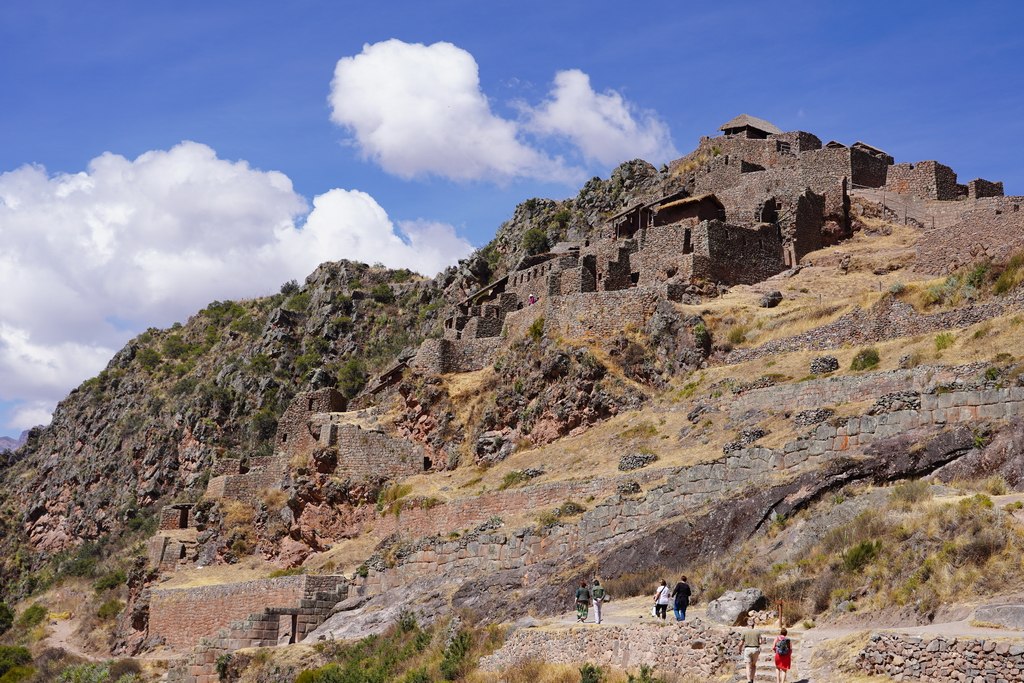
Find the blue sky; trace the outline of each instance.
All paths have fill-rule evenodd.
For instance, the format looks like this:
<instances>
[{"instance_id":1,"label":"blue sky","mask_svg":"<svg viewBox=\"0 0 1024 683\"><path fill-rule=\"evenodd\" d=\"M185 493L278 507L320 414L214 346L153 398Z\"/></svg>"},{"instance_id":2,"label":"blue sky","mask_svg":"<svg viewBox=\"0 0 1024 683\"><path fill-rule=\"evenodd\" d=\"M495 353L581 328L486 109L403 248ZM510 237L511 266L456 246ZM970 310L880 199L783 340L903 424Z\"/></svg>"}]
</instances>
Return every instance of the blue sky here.
<instances>
[{"instance_id":1,"label":"blue sky","mask_svg":"<svg viewBox=\"0 0 1024 683\"><path fill-rule=\"evenodd\" d=\"M68 389L97 371L128 337L150 325L166 325L214 299L270 293L289 277L301 278L320 260L352 257L432 270L488 240L517 203L530 196L571 197L585 177L607 174L618 162L637 155L663 162L741 111L841 142L864 140L907 162L935 158L954 167L962 182L978 176L1005 181L1007 194L1024 194L1024 99L1022 5L1008 2L713 3L511 2L46 2L0 5L0 199L0 285L8 295L0 306L0 434L40 421ZM446 120L446 104L404 99L419 80L418 60L461 78L443 84L467 101L458 120ZM349 60L336 87L331 86L339 60Z\"/></svg>"}]
</instances>

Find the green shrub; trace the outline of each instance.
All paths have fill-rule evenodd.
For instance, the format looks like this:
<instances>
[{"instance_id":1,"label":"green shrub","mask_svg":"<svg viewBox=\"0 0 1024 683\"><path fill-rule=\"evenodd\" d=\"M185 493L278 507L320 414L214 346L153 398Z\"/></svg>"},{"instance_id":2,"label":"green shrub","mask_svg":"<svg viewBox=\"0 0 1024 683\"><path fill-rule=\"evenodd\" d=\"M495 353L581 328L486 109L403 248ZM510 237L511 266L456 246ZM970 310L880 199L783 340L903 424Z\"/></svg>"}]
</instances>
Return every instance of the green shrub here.
<instances>
[{"instance_id":1,"label":"green shrub","mask_svg":"<svg viewBox=\"0 0 1024 683\"><path fill-rule=\"evenodd\" d=\"M632 674L627 674L627 683L665 683L664 679L658 678L653 675L654 668L645 664L641 665L637 676L633 676Z\"/></svg>"},{"instance_id":2,"label":"green shrub","mask_svg":"<svg viewBox=\"0 0 1024 683\"><path fill-rule=\"evenodd\" d=\"M14 612L6 603L0 602L0 635L4 634L10 629L13 624L15 616Z\"/></svg>"},{"instance_id":3,"label":"green shrub","mask_svg":"<svg viewBox=\"0 0 1024 683\"><path fill-rule=\"evenodd\" d=\"M44 621L48 612L45 606L39 603L35 603L27 608L17 617L16 626L20 629L26 630L36 626Z\"/></svg>"},{"instance_id":4,"label":"green shrub","mask_svg":"<svg viewBox=\"0 0 1024 683\"><path fill-rule=\"evenodd\" d=\"M881 541L877 540L873 541L872 540L863 541L852 547L842 554L843 565L846 570L852 572L857 572L861 570L876 558L881 549Z\"/></svg>"},{"instance_id":5,"label":"green shrub","mask_svg":"<svg viewBox=\"0 0 1024 683\"><path fill-rule=\"evenodd\" d=\"M880 357L878 351L873 348L866 348L859 351L852 360L850 367L851 370L858 371L868 370L877 366L880 362Z\"/></svg>"},{"instance_id":6,"label":"green shrub","mask_svg":"<svg viewBox=\"0 0 1024 683\"><path fill-rule=\"evenodd\" d=\"M147 370L153 370L159 365L162 359L161 355L157 350L150 348L142 348L136 355L136 359L143 368Z\"/></svg>"},{"instance_id":7,"label":"green shrub","mask_svg":"<svg viewBox=\"0 0 1024 683\"><path fill-rule=\"evenodd\" d=\"M444 651L440 665L441 674L445 680L452 681L459 679L464 675L467 667L467 659L472 643L472 637L468 631L459 631Z\"/></svg>"},{"instance_id":8,"label":"green shrub","mask_svg":"<svg viewBox=\"0 0 1024 683\"><path fill-rule=\"evenodd\" d=\"M66 667L61 673L58 679L59 683L108 683L110 677L108 665L102 663L87 663Z\"/></svg>"},{"instance_id":9,"label":"green shrub","mask_svg":"<svg viewBox=\"0 0 1024 683\"><path fill-rule=\"evenodd\" d=\"M97 580L94 584L94 589L98 592L118 587L126 583L127 578L124 570L115 570L104 575Z\"/></svg>"},{"instance_id":10,"label":"green shrub","mask_svg":"<svg viewBox=\"0 0 1024 683\"><path fill-rule=\"evenodd\" d=\"M296 312L303 312L307 310L311 300L311 294L308 292L300 292L290 297L284 305L286 309Z\"/></svg>"},{"instance_id":11,"label":"green shrub","mask_svg":"<svg viewBox=\"0 0 1024 683\"><path fill-rule=\"evenodd\" d=\"M604 679L604 673L601 667L588 663L587 663L579 668L580 678L580 683L601 683Z\"/></svg>"},{"instance_id":12,"label":"green shrub","mask_svg":"<svg viewBox=\"0 0 1024 683\"><path fill-rule=\"evenodd\" d=\"M124 603L116 599L112 599L104 602L97 611L97 617L104 621L113 620L124 608Z\"/></svg>"},{"instance_id":13,"label":"green shrub","mask_svg":"<svg viewBox=\"0 0 1024 683\"><path fill-rule=\"evenodd\" d=\"M362 390L367 380L365 368L362 361L358 359L352 358L345 362L338 371L338 377L337 388L345 397L350 399L354 397Z\"/></svg>"},{"instance_id":14,"label":"green shrub","mask_svg":"<svg viewBox=\"0 0 1024 683\"><path fill-rule=\"evenodd\" d=\"M296 280L292 279L284 283L280 288L280 293L286 296L290 296L298 292L300 288L299 284Z\"/></svg>"},{"instance_id":15,"label":"green shrub","mask_svg":"<svg viewBox=\"0 0 1024 683\"><path fill-rule=\"evenodd\" d=\"M739 345L746 341L746 333L749 329L744 325L737 325L730 328L727 334L728 342L734 345Z\"/></svg>"},{"instance_id":16,"label":"green shrub","mask_svg":"<svg viewBox=\"0 0 1024 683\"><path fill-rule=\"evenodd\" d=\"M894 487L889 499L900 508L909 509L917 503L930 499L932 494L928 482L921 480L913 480L899 483Z\"/></svg>"},{"instance_id":17,"label":"green shrub","mask_svg":"<svg viewBox=\"0 0 1024 683\"><path fill-rule=\"evenodd\" d=\"M955 335L949 332L944 332L936 335L934 340L936 351L940 352L951 347L955 340Z\"/></svg>"},{"instance_id":18,"label":"green shrub","mask_svg":"<svg viewBox=\"0 0 1024 683\"><path fill-rule=\"evenodd\" d=\"M708 350L711 345L711 335L703 321L696 324L693 328L692 332L695 346L704 350Z\"/></svg>"},{"instance_id":19,"label":"green shrub","mask_svg":"<svg viewBox=\"0 0 1024 683\"><path fill-rule=\"evenodd\" d=\"M895 282L889 287L889 291L892 295L897 296L901 295L906 291L906 287L904 283L900 282Z\"/></svg>"},{"instance_id":20,"label":"green shrub","mask_svg":"<svg viewBox=\"0 0 1024 683\"><path fill-rule=\"evenodd\" d=\"M530 326L528 332L531 339L538 342L543 337L545 321L544 317L538 317Z\"/></svg>"},{"instance_id":21,"label":"green shrub","mask_svg":"<svg viewBox=\"0 0 1024 683\"><path fill-rule=\"evenodd\" d=\"M535 227L528 230L523 234L522 241L522 246L528 255L534 255L544 253L548 251L550 246L546 231L540 227Z\"/></svg>"},{"instance_id":22,"label":"green shrub","mask_svg":"<svg viewBox=\"0 0 1024 683\"><path fill-rule=\"evenodd\" d=\"M24 647L0 646L0 675L5 675L14 668L29 664L32 660L31 653Z\"/></svg>"},{"instance_id":23,"label":"green shrub","mask_svg":"<svg viewBox=\"0 0 1024 683\"><path fill-rule=\"evenodd\" d=\"M395 300L395 296L393 291L390 286L384 283L380 283L372 288L370 294L371 298L375 301L382 304L392 304Z\"/></svg>"},{"instance_id":24,"label":"green shrub","mask_svg":"<svg viewBox=\"0 0 1024 683\"><path fill-rule=\"evenodd\" d=\"M231 663L232 657L231 653L226 653L217 657L215 665L219 680L223 681L227 680L228 671Z\"/></svg>"}]
</instances>

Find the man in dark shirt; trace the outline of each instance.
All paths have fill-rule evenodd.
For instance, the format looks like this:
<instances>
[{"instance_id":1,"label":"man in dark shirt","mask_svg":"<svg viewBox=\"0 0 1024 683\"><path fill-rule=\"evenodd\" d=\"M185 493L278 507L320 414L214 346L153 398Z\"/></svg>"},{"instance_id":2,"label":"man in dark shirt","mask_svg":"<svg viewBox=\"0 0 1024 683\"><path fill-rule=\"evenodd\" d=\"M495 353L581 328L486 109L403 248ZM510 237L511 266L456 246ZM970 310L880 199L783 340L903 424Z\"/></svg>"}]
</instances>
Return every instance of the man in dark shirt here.
<instances>
[{"instance_id":1,"label":"man in dark shirt","mask_svg":"<svg viewBox=\"0 0 1024 683\"><path fill-rule=\"evenodd\" d=\"M688 606L691 594L691 590L688 584L686 576L683 576L679 582L675 586L672 595L674 599L674 603L673 607L676 620L679 621L685 620L686 610Z\"/></svg>"}]
</instances>

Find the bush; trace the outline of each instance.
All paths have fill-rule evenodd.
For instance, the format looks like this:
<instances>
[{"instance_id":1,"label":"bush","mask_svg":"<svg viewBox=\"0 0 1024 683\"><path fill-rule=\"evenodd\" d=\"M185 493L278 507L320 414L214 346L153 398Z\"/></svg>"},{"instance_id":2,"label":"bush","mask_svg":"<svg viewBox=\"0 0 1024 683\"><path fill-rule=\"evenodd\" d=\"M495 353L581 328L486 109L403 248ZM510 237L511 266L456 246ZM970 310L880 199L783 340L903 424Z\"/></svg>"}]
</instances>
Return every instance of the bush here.
<instances>
[{"instance_id":1,"label":"bush","mask_svg":"<svg viewBox=\"0 0 1024 683\"><path fill-rule=\"evenodd\" d=\"M6 603L0 602L0 635L6 633L11 627L14 621L15 613Z\"/></svg>"},{"instance_id":2,"label":"bush","mask_svg":"<svg viewBox=\"0 0 1024 683\"><path fill-rule=\"evenodd\" d=\"M543 336L545 323L545 319L543 317L539 317L531 324L528 330L529 337L535 341L539 341Z\"/></svg>"},{"instance_id":3,"label":"bush","mask_svg":"<svg viewBox=\"0 0 1024 683\"><path fill-rule=\"evenodd\" d=\"M440 665L441 674L445 680L452 681L459 679L466 671L467 659L472 643L471 634L465 631L459 631L444 651Z\"/></svg>"},{"instance_id":4,"label":"bush","mask_svg":"<svg viewBox=\"0 0 1024 683\"><path fill-rule=\"evenodd\" d=\"M69 666L62 671L58 679L59 683L108 683L110 677L108 665L100 663L89 663Z\"/></svg>"},{"instance_id":5,"label":"bush","mask_svg":"<svg viewBox=\"0 0 1024 683\"><path fill-rule=\"evenodd\" d=\"M382 283L373 287L370 293L372 299L377 302L383 304L389 304L394 303L395 299L394 293L389 285Z\"/></svg>"},{"instance_id":6,"label":"bush","mask_svg":"<svg viewBox=\"0 0 1024 683\"><path fill-rule=\"evenodd\" d=\"M365 368L361 361L353 358L345 362L339 370L338 374L337 389L348 399L355 397L362 389L367 381Z\"/></svg>"},{"instance_id":7,"label":"bush","mask_svg":"<svg viewBox=\"0 0 1024 683\"><path fill-rule=\"evenodd\" d=\"M14 668L29 664L32 660L29 650L23 647L0 646L0 676L4 675Z\"/></svg>"},{"instance_id":8,"label":"bush","mask_svg":"<svg viewBox=\"0 0 1024 683\"><path fill-rule=\"evenodd\" d=\"M711 348L711 336L704 322L702 321L694 325L692 332L695 346L706 351Z\"/></svg>"},{"instance_id":9,"label":"bush","mask_svg":"<svg viewBox=\"0 0 1024 683\"><path fill-rule=\"evenodd\" d=\"M579 668L580 678L580 683L601 683L604 679L604 673L601 667L588 663Z\"/></svg>"},{"instance_id":10,"label":"bush","mask_svg":"<svg viewBox=\"0 0 1024 683\"><path fill-rule=\"evenodd\" d=\"M852 360L850 367L851 370L858 371L868 370L877 366L880 362L880 357L878 351L873 348L866 348L859 351Z\"/></svg>"},{"instance_id":11,"label":"bush","mask_svg":"<svg viewBox=\"0 0 1024 683\"><path fill-rule=\"evenodd\" d=\"M636 677L631 674L627 674L627 683L665 683L664 679L654 677L652 667L645 664L640 666L639 674Z\"/></svg>"},{"instance_id":12,"label":"bush","mask_svg":"<svg viewBox=\"0 0 1024 683\"><path fill-rule=\"evenodd\" d=\"M934 340L936 351L940 352L951 347L955 340L955 335L948 332L944 332L936 335Z\"/></svg>"},{"instance_id":13,"label":"bush","mask_svg":"<svg viewBox=\"0 0 1024 683\"><path fill-rule=\"evenodd\" d=\"M730 344L737 345L741 344L746 341L746 333L749 329L744 325L736 325L729 329L727 334L727 338Z\"/></svg>"},{"instance_id":14,"label":"bush","mask_svg":"<svg viewBox=\"0 0 1024 683\"><path fill-rule=\"evenodd\" d=\"M873 541L868 540L859 543L842 554L843 565L846 570L852 572L858 572L875 559L881 550L881 541L877 540Z\"/></svg>"},{"instance_id":15,"label":"bush","mask_svg":"<svg viewBox=\"0 0 1024 683\"><path fill-rule=\"evenodd\" d=\"M528 255L534 255L544 253L548 251L550 247L546 231L543 228L535 227L528 230L523 234L522 241L522 246Z\"/></svg>"},{"instance_id":16,"label":"bush","mask_svg":"<svg viewBox=\"0 0 1024 683\"><path fill-rule=\"evenodd\" d=\"M97 611L97 617L101 620L105 621L112 620L124 609L124 603L116 599L111 599L102 604Z\"/></svg>"},{"instance_id":17,"label":"bush","mask_svg":"<svg viewBox=\"0 0 1024 683\"><path fill-rule=\"evenodd\" d=\"M897 484L890 495L890 500L899 507L908 510L915 504L930 499L931 495L930 485L925 480L913 480Z\"/></svg>"},{"instance_id":18,"label":"bush","mask_svg":"<svg viewBox=\"0 0 1024 683\"><path fill-rule=\"evenodd\" d=\"M280 288L280 294L287 296L291 296L299 291L300 287L296 280L292 279L284 283Z\"/></svg>"},{"instance_id":19,"label":"bush","mask_svg":"<svg viewBox=\"0 0 1024 683\"><path fill-rule=\"evenodd\" d=\"M46 607L39 603L34 603L20 614L16 621L16 626L20 629L28 629L36 626L42 623L45 619L48 613Z\"/></svg>"},{"instance_id":20,"label":"bush","mask_svg":"<svg viewBox=\"0 0 1024 683\"><path fill-rule=\"evenodd\" d=\"M141 366L147 370L153 370L158 366L162 358L159 352L151 348L145 348L136 353L136 358Z\"/></svg>"},{"instance_id":21,"label":"bush","mask_svg":"<svg viewBox=\"0 0 1024 683\"><path fill-rule=\"evenodd\" d=\"M98 579L94 584L94 589L98 592L118 587L125 584L127 578L124 570L117 570L108 573Z\"/></svg>"}]
</instances>

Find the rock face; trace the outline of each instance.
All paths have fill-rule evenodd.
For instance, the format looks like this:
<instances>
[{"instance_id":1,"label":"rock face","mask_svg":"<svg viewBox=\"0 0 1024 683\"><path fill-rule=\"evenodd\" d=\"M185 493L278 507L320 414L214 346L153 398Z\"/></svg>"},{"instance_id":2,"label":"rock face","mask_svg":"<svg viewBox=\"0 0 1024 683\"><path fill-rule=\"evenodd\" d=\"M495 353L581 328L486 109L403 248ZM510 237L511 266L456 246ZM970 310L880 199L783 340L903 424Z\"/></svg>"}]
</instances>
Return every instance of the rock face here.
<instances>
[{"instance_id":1,"label":"rock face","mask_svg":"<svg viewBox=\"0 0 1024 683\"><path fill-rule=\"evenodd\" d=\"M732 592L727 592L717 599L710 602L707 608L707 618L717 623L738 626L745 625L748 612L752 610L757 610L763 608L765 601L765 597L761 590L754 588L749 588L742 591Z\"/></svg>"},{"instance_id":2,"label":"rock face","mask_svg":"<svg viewBox=\"0 0 1024 683\"><path fill-rule=\"evenodd\" d=\"M1018 604L1009 604L1005 605L988 605L977 608L974 615L974 621L990 624L994 624L1004 628L1019 630L1024 629L1024 605Z\"/></svg>"}]
</instances>

